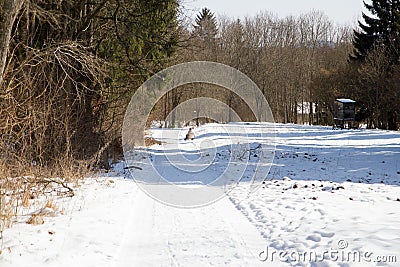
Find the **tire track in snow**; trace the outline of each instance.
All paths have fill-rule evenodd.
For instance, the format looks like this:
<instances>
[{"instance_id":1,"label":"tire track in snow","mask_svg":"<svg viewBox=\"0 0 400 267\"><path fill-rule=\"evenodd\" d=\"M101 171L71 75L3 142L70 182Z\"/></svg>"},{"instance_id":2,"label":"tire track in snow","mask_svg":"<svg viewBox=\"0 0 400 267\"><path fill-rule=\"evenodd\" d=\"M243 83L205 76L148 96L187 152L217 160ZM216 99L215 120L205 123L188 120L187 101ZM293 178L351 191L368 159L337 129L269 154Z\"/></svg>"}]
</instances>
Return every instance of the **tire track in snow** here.
<instances>
[{"instance_id":1,"label":"tire track in snow","mask_svg":"<svg viewBox=\"0 0 400 267\"><path fill-rule=\"evenodd\" d=\"M121 250L117 266L210 266L214 265L245 266L257 266L261 263L258 259L258 254L265 246L264 241L258 232L226 197L210 206L194 209L179 209L163 205L150 198L138 189L136 198L130 212L134 213L124 235L126 240L121 245Z\"/></svg>"}]
</instances>

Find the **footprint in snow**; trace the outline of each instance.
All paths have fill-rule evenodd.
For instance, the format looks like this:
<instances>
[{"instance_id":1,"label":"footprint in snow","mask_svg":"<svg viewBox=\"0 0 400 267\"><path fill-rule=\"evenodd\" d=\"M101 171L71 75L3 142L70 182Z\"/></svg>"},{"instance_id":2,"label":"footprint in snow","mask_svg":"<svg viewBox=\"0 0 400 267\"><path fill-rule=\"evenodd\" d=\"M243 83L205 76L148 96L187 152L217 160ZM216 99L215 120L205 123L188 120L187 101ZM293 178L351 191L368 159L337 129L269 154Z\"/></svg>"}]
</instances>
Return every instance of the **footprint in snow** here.
<instances>
[{"instance_id":1,"label":"footprint in snow","mask_svg":"<svg viewBox=\"0 0 400 267\"><path fill-rule=\"evenodd\" d=\"M336 233L328 232L321 232L317 231L316 233L317 233L323 237L330 238L332 238L335 234Z\"/></svg>"},{"instance_id":2,"label":"footprint in snow","mask_svg":"<svg viewBox=\"0 0 400 267\"><path fill-rule=\"evenodd\" d=\"M310 240L315 242L319 242L321 241L321 237L317 235L311 235L307 237L306 240Z\"/></svg>"}]
</instances>

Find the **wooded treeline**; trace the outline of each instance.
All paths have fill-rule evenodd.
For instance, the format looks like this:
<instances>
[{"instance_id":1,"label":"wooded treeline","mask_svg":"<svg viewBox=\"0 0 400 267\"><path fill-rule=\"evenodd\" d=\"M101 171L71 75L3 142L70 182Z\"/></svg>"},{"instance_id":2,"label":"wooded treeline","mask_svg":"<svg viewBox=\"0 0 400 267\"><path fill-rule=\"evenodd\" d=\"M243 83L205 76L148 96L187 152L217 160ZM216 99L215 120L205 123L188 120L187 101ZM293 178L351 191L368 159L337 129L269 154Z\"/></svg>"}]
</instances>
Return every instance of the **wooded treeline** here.
<instances>
[{"instance_id":1,"label":"wooded treeline","mask_svg":"<svg viewBox=\"0 0 400 267\"><path fill-rule=\"evenodd\" d=\"M0 5L0 33L1 39L0 68L0 103L1 151L2 159L6 159L8 170L13 168L20 170L21 165L46 167L70 160L82 160L92 163L98 162L108 147L118 147L125 106L137 87L151 75L163 68L175 49L179 38L179 29L178 18L179 6L177 0L145 0L104 0L94 1L70 0L66 1L50 0L1 0Z\"/></svg>"},{"instance_id":2,"label":"wooded treeline","mask_svg":"<svg viewBox=\"0 0 400 267\"><path fill-rule=\"evenodd\" d=\"M178 53L179 63L194 60L207 60L219 62L235 67L245 73L259 86L270 105L276 121L286 123L301 123L333 125L333 103L336 98L353 98L356 102L356 125L365 124L370 128L399 130L400 94L400 68L399 64L400 46L400 4L398 0L375 0L370 4L364 3L367 12L363 13L358 26L338 26L321 12L314 11L295 17L280 18L268 13L262 13L256 16L243 19L216 18L212 11L205 8L198 15L191 30L186 29L183 33L189 41L187 47ZM202 93L220 99L233 108L244 118L250 118L252 114L245 114L249 111L229 92L219 93L214 87L197 85L188 90L164 97L163 101L170 104L159 108L174 107L178 103L197 95L200 87Z\"/></svg>"},{"instance_id":3,"label":"wooded treeline","mask_svg":"<svg viewBox=\"0 0 400 267\"><path fill-rule=\"evenodd\" d=\"M203 10L204 14L199 15L192 31L184 31L190 43L189 49L180 50L178 57L182 62L194 60L207 60L223 63L238 69L250 77L258 86L265 96L273 112L274 117L277 122L292 123L319 123L311 111L315 110L315 95L313 81L323 73L337 70L347 64L349 54L352 48L352 33L349 27L336 26L328 17L321 12L314 11L297 17L279 18L269 13L262 13L254 17L246 18L242 20L225 18L217 20L209 10ZM235 102L239 102L229 93L220 94L223 101L229 105L235 107ZM186 96L179 96L186 100ZM213 89L209 93L213 95ZM325 123L330 122L326 118Z\"/></svg>"},{"instance_id":4,"label":"wooded treeline","mask_svg":"<svg viewBox=\"0 0 400 267\"><path fill-rule=\"evenodd\" d=\"M216 17L209 9L203 9L194 21L183 24L181 4L178 0L64 0L0 0L0 147L5 169L18 170L22 166L46 167L63 162L102 162L106 167L110 153L120 153L121 130L125 108L136 88L157 71L173 64L197 60L215 61L234 67L246 74L259 86L270 105L276 121L286 123L331 124L334 98L352 98L358 102L358 117L371 127L398 130L400 69L398 62L399 6L396 0L376 0L374 6L365 6L378 18L374 20L365 15L359 27L337 25L321 12L313 11L302 15L280 18L267 12L242 19ZM231 106L243 119L250 120L254 118L242 101L225 89L203 84L190 84L169 93L162 98L154 109L151 119L162 121L177 104L195 97L214 97ZM383 2L391 7L391 27L384 24ZM391 28L390 32L381 35L382 30Z\"/></svg>"}]
</instances>

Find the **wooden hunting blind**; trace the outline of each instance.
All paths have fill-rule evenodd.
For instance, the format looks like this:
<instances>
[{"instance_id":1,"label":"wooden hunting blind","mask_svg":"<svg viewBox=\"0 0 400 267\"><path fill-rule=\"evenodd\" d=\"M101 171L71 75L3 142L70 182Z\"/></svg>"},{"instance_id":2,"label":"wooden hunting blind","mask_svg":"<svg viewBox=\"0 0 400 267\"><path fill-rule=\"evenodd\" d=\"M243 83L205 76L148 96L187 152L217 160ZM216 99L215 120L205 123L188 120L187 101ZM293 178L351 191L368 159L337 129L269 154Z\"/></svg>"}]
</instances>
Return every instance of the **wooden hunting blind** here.
<instances>
[{"instance_id":1,"label":"wooden hunting blind","mask_svg":"<svg viewBox=\"0 0 400 267\"><path fill-rule=\"evenodd\" d=\"M345 129L346 122L350 129L350 123L348 122L354 122L355 120L355 101L350 99L336 99L334 103L334 121L335 123L334 127L339 127L343 129L344 127Z\"/></svg>"}]
</instances>

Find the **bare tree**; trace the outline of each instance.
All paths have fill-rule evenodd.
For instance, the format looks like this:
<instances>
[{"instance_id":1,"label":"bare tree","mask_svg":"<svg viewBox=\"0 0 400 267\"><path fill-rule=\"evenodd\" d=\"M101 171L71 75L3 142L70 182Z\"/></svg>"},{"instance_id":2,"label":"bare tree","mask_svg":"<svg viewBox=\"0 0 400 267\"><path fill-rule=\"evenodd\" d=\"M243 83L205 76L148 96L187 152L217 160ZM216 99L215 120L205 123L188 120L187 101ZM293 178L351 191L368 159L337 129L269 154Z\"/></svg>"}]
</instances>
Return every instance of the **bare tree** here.
<instances>
[{"instance_id":1,"label":"bare tree","mask_svg":"<svg viewBox=\"0 0 400 267\"><path fill-rule=\"evenodd\" d=\"M23 5L24 0L5 0L0 2L0 87L1 87L7 62L7 57L9 50L11 36L14 23Z\"/></svg>"}]
</instances>

